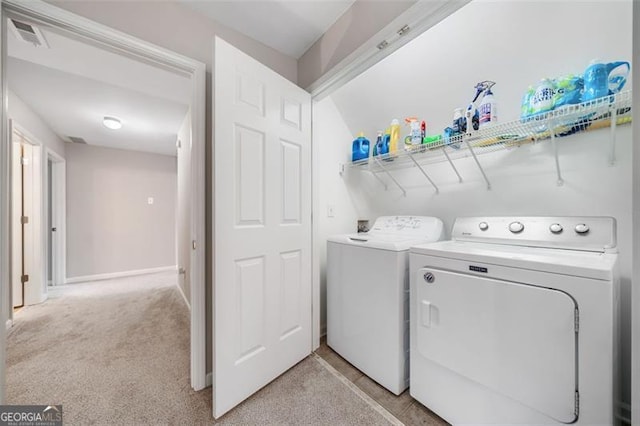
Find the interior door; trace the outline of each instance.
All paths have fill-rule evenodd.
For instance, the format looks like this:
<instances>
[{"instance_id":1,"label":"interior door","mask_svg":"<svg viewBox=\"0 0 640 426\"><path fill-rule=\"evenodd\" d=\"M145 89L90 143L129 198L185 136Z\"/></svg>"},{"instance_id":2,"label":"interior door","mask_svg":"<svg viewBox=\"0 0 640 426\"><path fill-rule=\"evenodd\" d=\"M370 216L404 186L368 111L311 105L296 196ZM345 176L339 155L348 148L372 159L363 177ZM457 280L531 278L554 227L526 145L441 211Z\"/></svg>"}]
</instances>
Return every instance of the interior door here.
<instances>
[{"instance_id":1,"label":"interior door","mask_svg":"<svg viewBox=\"0 0 640 426\"><path fill-rule=\"evenodd\" d=\"M515 283L430 268L419 269L415 278L417 311L416 348L420 355L492 390L535 409L562 423L573 423L577 418L576 406L577 378L577 331L576 322L578 307L569 295L559 290Z\"/></svg>"},{"instance_id":2,"label":"interior door","mask_svg":"<svg viewBox=\"0 0 640 426\"><path fill-rule=\"evenodd\" d=\"M213 405L214 417L219 417L311 353L311 107L310 95L284 78L217 37L215 41L214 100L214 203L214 246Z\"/></svg>"}]
</instances>

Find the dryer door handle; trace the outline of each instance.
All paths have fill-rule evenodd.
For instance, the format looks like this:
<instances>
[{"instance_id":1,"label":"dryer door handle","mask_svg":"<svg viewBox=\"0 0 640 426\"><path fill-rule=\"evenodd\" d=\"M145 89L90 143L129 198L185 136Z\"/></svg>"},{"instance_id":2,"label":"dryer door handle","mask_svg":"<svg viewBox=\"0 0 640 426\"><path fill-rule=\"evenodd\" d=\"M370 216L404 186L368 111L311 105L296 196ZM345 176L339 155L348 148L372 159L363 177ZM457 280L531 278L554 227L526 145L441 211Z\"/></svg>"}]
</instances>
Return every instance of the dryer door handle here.
<instances>
[{"instance_id":1,"label":"dryer door handle","mask_svg":"<svg viewBox=\"0 0 640 426\"><path fill-rule=\"evenodd\" d=\"M430 301L422 300L420 304L420 323L423 327L430 328L431 326L431 305Z\"/></svg>"}]
</instances>

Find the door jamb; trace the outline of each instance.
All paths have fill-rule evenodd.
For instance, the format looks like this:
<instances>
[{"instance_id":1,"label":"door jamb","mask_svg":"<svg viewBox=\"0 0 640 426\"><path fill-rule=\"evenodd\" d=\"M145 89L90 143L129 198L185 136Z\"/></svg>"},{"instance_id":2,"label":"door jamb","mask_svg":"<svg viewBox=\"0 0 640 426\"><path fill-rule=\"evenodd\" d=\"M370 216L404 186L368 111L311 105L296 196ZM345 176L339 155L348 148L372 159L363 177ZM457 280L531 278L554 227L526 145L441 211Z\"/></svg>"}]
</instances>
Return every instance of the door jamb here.
<instances>
[{"instance_id":1,"label":"door jamb","mask_svg":"<svg viewBox=\"0 0 640 426\"><path fill-rule=\"evenodd\" d=\"M66 164L65 159L55 152L47 147L45 147L45 158L43 162L45 166L44 204L44 208L48 209L48 199L53 195L49 193L48 176L48 161L51 160L52 171L51 175L52 179L51 185L52 193L55 194L52 203L52 218L56 225L57 236L55 246L52 243L52 249L55 255L52 255L52 286L64 285L66 273ZM49 217L48 212L45 213L46 221L44 238L45 252L46 257L43 258L48 260L48 233L51 232L52 225L49 221Z\"/></svg>"},{"instance_id":2,"label":"door jamb","mask_svg":"<svg viewBox=\"0 0 640 426\"><path fill-rule=\"evenodd\" d=\"M33 149L33 165L39 168L33 168L33 193L29 195L35 203L33 212L30 218L30 224L34 225L34 239L33 244L37 245L37 256L42 260L44 255L46 255L46 236L45 229L46 215L44 215L44 196L46 189L44 185L46 181L46 177L44 172L46 169L46 157L43 143L16 120L10 119L9 127L11 131L9 142L12 142L13 132L17 133L21 138L23 143L29 144ZM35 270L30 273L36 279L40 279L40 291L36 299L28 299L26 291L23 301L23 305L41 303L46 300L47 296L46 277L46 263L41 261L39 263L37 257L33 264L41 263L41 267L36 271ZM11 282L10 293L12 293L13 284ZM13 229L11 237L13 240ZM10 317L13 319L13 312ZM13 149L13 143L10 148Z\"/></svg>"},{"instance_id":3,"label":"door jamb","mask_svg":"<svg viewBox=\"0 0 640 426\"><path fill-rule=\"evenodd\" d=\"M39 0L27 2L16 0L0 0L2 8L2 29L6 32L6 12L24 17L86 38L118 52L123 52L136 58L190 77L192 84L191 106L192 114L192 155L191 159L193 174L198 178L192 179L192 237L195 242L191 260L192 269L191 280L192 293L191 310L191 386L196 390L204 389L206 382L206 345L205 302L205 210L205 165L205 79L206 67L204 63L153 44ZM7 121L6 108L8 95L6 89L6 37L3 36L0 80L3 84L3 107L2 126L6 130ZM6 152L7 132L2 133L2 145L0 161L4 165L8 160ZM8 184L6 171L3 170L0 180L0 184L5 189ZM3 217L2 225L6 231L8 217ZM1 262L5 265L6 247ZM4 212L6 200L1 200ZM0 378L5 376L0 370ZM0 367L4 371L4 362ZM0 401L3 395L0 391Z\"/></svg>"}]
</instances>

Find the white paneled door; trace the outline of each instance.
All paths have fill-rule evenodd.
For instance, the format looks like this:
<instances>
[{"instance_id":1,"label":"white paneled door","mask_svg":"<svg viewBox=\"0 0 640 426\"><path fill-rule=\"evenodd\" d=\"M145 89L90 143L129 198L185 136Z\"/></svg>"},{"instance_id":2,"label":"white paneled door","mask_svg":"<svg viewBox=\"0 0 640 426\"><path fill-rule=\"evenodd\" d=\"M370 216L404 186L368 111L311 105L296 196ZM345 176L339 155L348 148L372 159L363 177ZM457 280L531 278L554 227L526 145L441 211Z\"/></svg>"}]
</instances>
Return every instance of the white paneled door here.
<instances>
[{"instance_id":1,"label":"white paneled door","mask_svg":"<svg viewBox=\"0 0 640 426\"><path fill-rule=\"evenodd\" d=\"M311 101L308 93L224 41L216 37L215 43L214 98L214 213L213 414L218 418L308 355L311 350L311 286Z\"/></svg>"}]
</instances>

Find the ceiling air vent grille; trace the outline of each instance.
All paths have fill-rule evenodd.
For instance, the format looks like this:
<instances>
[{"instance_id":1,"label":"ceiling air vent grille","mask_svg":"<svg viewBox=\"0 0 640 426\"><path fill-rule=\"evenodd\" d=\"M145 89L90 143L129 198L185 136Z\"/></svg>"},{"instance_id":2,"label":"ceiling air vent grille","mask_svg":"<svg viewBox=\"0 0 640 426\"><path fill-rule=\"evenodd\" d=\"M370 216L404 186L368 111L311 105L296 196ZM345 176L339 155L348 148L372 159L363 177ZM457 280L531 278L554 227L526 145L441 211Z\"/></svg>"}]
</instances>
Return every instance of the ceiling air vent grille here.
<instances>
[{"instance_id":1,"label":"ceiling air vent grille","mask_svg":"<svg viewBox=\"0 0 640 426\"><path fill-rule=\"evenodd\" d=\"M14 19L9 19L10 27L15 37L19 40L23 42L28 43L37 47L42 47L47 48L49 47L47 42L39 28L30 24Z\"/></svg>"},{"instance_id":2,"label":"ceiling air vent grille","mask_svg":"<svg viewBox=\"0 0 640 426\"><path fill-rule=\"evenodd\" d=\"M72 143L83 144L87 144L87 143L83 138L79 137L69 136L69 140L70 139Z\"/></svg>"}]
</instances>

